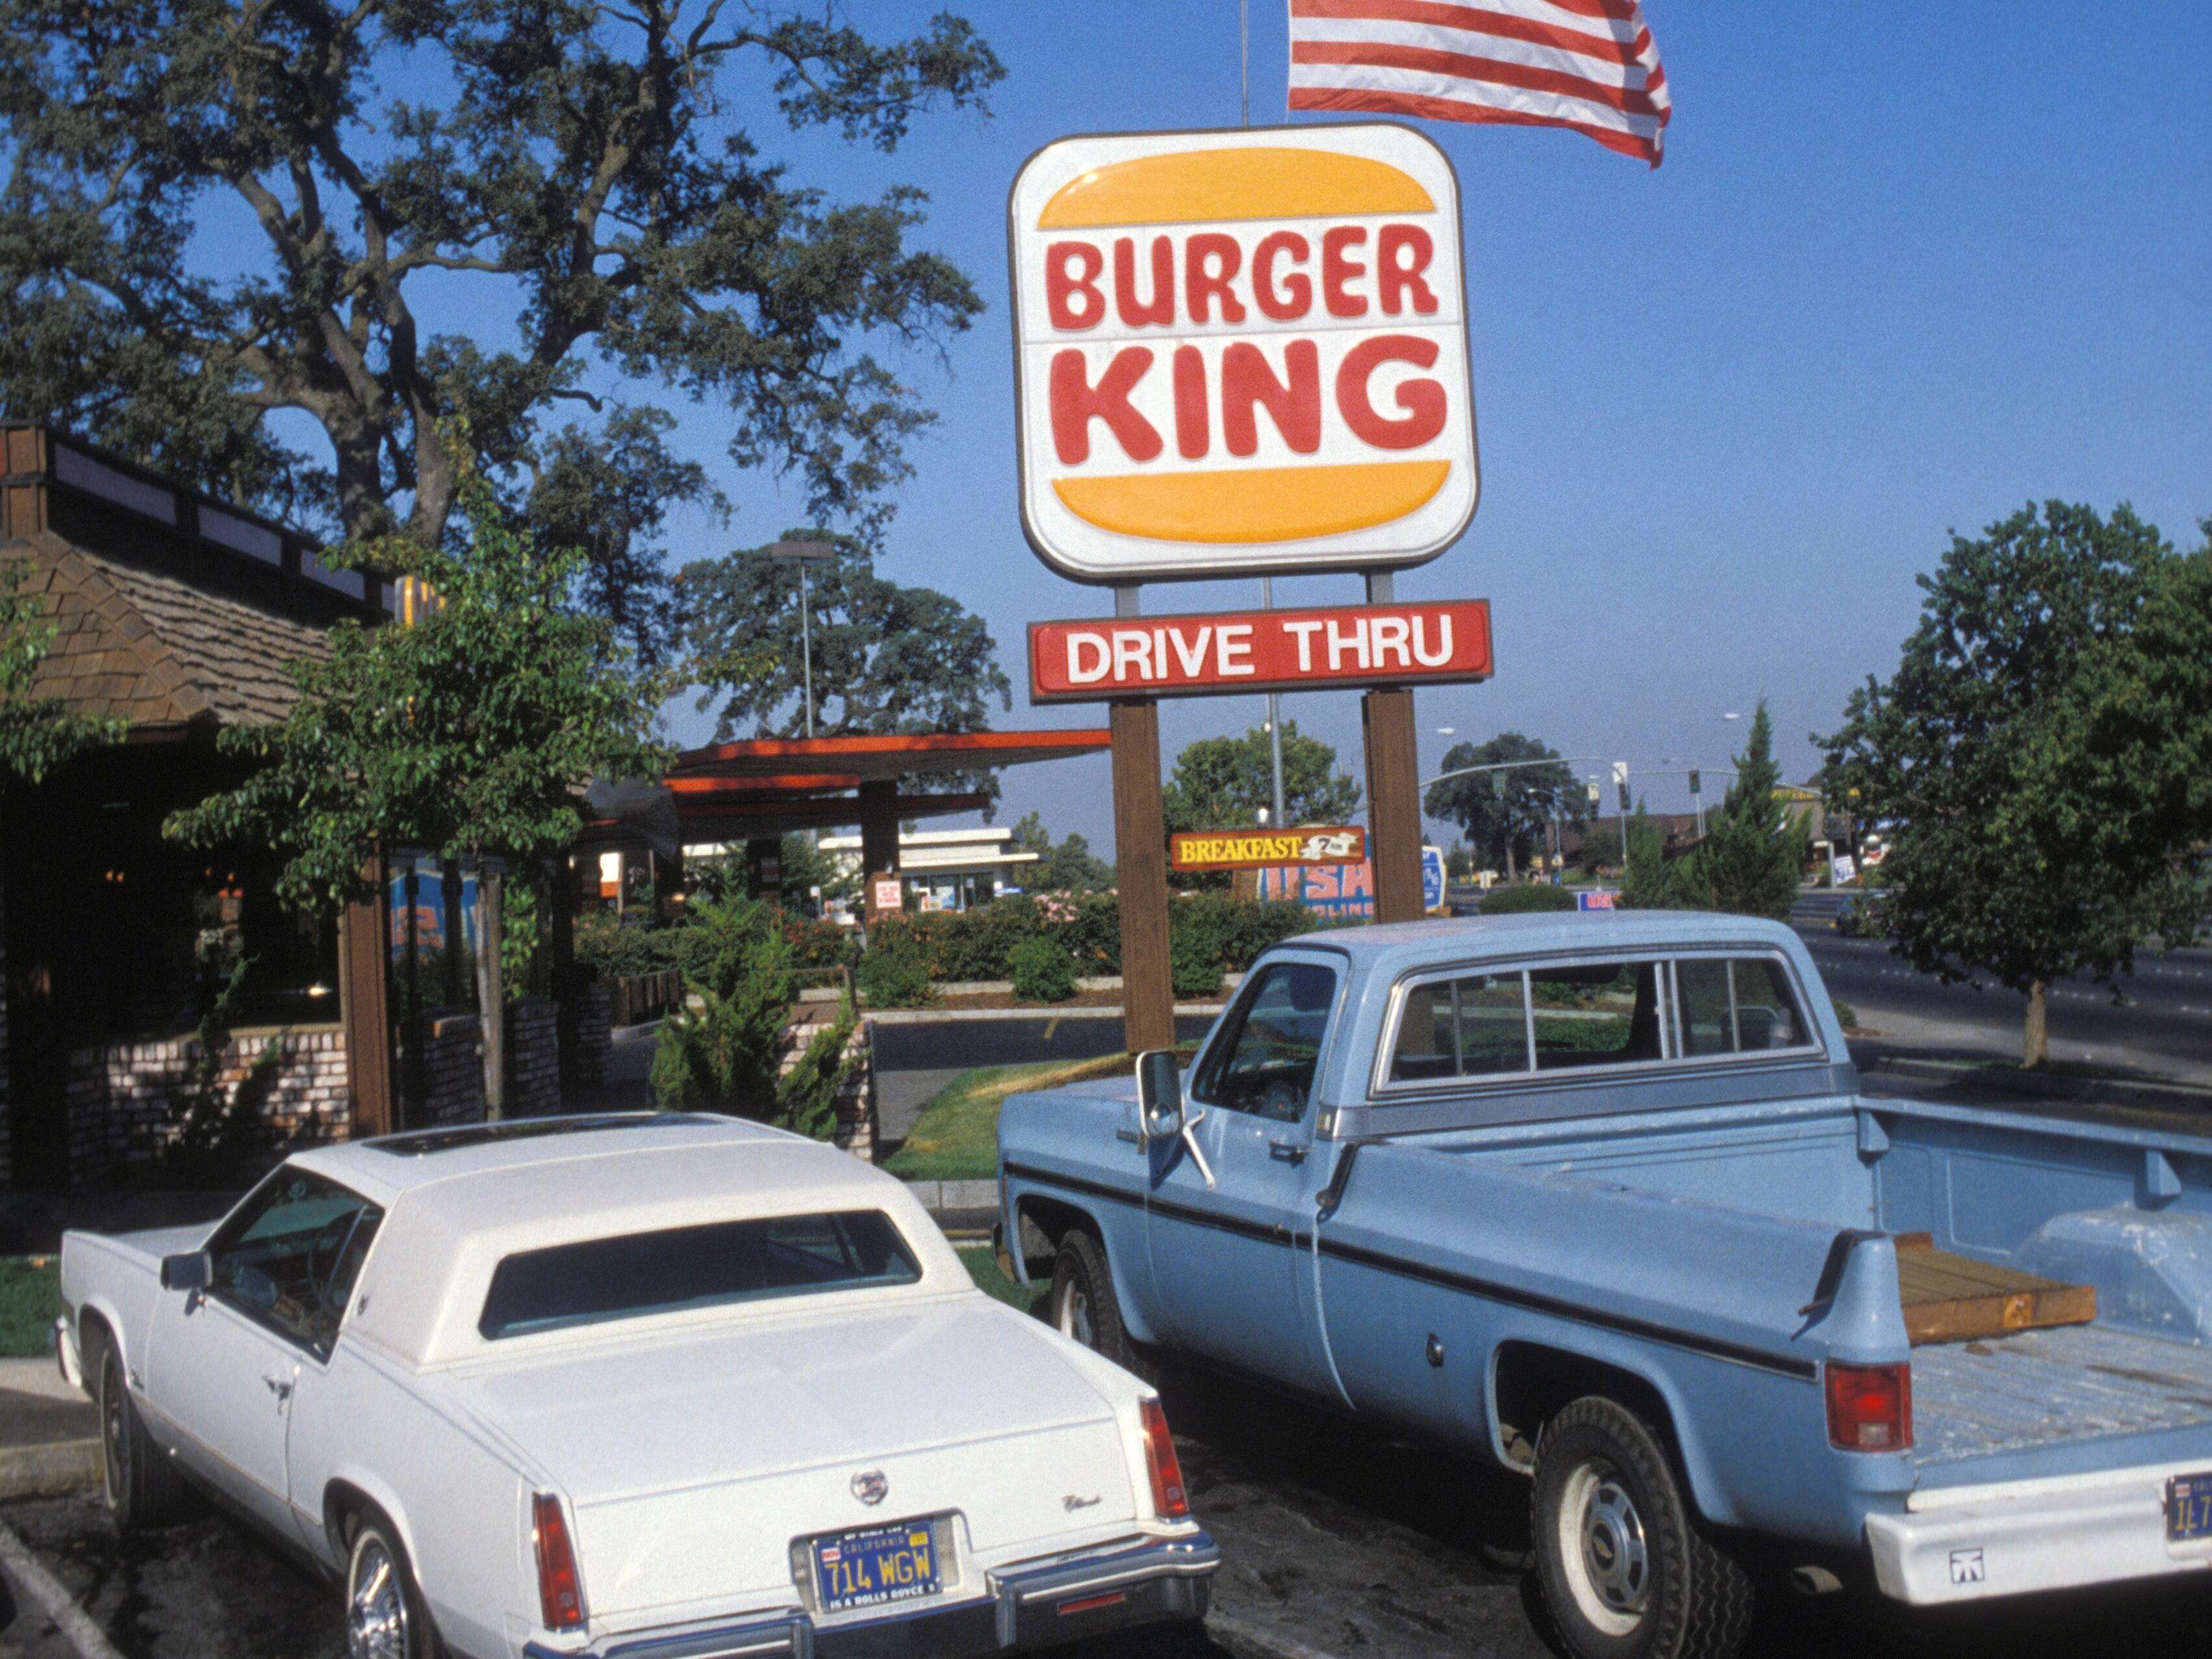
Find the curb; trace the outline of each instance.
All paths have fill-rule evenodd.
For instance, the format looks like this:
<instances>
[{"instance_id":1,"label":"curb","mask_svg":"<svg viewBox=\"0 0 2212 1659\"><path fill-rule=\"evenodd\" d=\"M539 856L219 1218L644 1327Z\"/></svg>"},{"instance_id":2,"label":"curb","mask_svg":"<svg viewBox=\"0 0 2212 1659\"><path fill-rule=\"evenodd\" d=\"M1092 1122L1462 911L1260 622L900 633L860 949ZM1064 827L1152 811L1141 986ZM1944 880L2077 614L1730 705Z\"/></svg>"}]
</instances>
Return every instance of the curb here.
<instances>
[{"instance_id":1,"label":"curb","mask_svg":"<svg viewBox=\"0 0 2212 1659\"><path fill-rule=\"evenodd\" d=\"M52 1621L70 1646L84 1659L123 1659L121 1655L70 1594L9 1528L0 1524L0 1567Z\"/></svg>"},{"instance_id":2,"label":"curb","mask_svg":"<svg viewBox=\"0 0 2212 1659\"><path fill-rule=\"evenodd\" d=\"M0 1448L0 1501L68 1496L95 1488L100 1480L100 1443L95 1437L33 1445Z\"/></svg>"},{"instance_id":3,"label":"curb","mask_svg":"<svg viewBox=\"0 0 2212 1659\"><path fill-rule=\"evenodd\" d=\"M996 1180L905 1180L904 1185L935 1218L955 1213L963 1214L977 1212L995 1213L1000 1202Z\"/></svg>"}]
</instances>

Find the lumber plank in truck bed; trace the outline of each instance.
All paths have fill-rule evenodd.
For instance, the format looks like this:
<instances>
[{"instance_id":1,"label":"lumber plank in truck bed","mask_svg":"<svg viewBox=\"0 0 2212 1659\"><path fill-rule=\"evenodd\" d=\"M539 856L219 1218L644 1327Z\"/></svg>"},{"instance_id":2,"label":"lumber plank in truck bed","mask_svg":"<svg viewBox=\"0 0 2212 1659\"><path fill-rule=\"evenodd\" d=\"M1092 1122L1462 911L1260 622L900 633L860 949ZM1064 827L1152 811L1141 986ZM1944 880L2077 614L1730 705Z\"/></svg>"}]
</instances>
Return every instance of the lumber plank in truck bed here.
<instances>
[{"instance_id":1,"label":"lumber plank in truck bed","mask_svg":"<svg viewBox=\"0 0 2212 1659\"><path fill-rule=\"evenodd\" d=\"M1909 1341L1914 1345L1999 1337L2026 1330L2090 1323L2097 1315L2096 1294L2094 1286L2069 1284L1936 1249L1928 1234L1900 1234L1896 1240L1900 1294Z\"/></svg>"}]
</instances>

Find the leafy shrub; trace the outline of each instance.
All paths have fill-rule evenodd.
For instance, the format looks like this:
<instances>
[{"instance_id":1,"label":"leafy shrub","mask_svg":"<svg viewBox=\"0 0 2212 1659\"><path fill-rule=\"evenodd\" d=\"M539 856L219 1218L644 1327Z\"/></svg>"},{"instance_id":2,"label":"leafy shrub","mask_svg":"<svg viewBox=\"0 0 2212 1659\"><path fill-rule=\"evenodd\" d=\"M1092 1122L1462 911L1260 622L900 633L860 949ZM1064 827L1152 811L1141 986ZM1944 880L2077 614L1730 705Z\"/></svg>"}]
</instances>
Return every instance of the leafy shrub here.
<instances>
[{"instance_id":1,"label":"leafy shrub","mask_svg":"<svg viewBox=\"0 0 2212 1659\"><path fill-rule=\"evenodd\" d=\"M933 995L929 962L922 946L910 936L885 930L880 921L876 926L876 941L861 956L856 973L856 984L863 1002L870 1008L908 1008L927 1005Z\"/></svg>"},{"instance_id":2,"label":"leafy shrub","mask_svg":"<svg viewBox=\"0 0 2212 1659\"><path fill-rule=\"evenodd\" d=\"M649 1073L657 1101L665 1108L705 1107L769 1122L778 1114L778 1078L781 1034L796 987L791 971L791 952L773 909L754 900L730 899L696 905L686 926L672 930L679 942L686 991L702 1006L672 1008L664 1021Z\"/></svg>"},{"instance_id":3,"label":"leafy shrub","mask_svg":"<svg viewBox=\"0 0 2212 1659\"><path fill-rule=\"evenodd\" d=\"M782 924L786 941L790 947L795 968L818 969L838 967L847 960L854 947L849 931L834 922L787 913Z\"/></svg>"},{"instance_id":4,"label":"leafy shrub","mask_svg":"<svg viewBox=\"0 0 2212 1659\"><path fill-rule=\"evenodd\" d=\"M574 950L577 961L594 967L602 978L661 972L681 965L678 960L680 936L690 931L691 919L672 928L623 921L607 911L580 916L575 923Z\"/></svg>"},{"instance_id":5,"label":"leafy shrub","mask_svg":"<svg viewBox=\"0 0 2212 1659\"><path fill-rule=\"evenodd\" d=\"M1316 919L1304 906L1294 901L1239 900L1222 892L1202 892L1172 902L1170 912L1170 941L1187 936L1194 941L1192 949L1211 955L1220 967L1238 971L1247 970L1261 954L1285 939L1315 930Z\"/></svg>"},{"instance_id":6,"label":"leafy shrub","mask_svg":"<svg viewBox=\"0 0 2212 1659\"><path fill-rule=\"evenodd\" d=\"M1054 936L1073 958L1079 975L1110 976L1121 973L1121 948L1118 895L1109 892L1085 894L1072 899L1056 895L1038 903Z\"/></svg>"},{"instance_id":7,"label":"leafy shrub","mask_svg":"<svg viewBox=\"0 0 2212 1659\"><path fill-rule=\"evenodd\" d=\"M1577 901L1574 894L1563 887L1533 882L1494 886L1481 900L1481 913L1486 916L1577 910Z\"/></svg>"},{"instance_id":8,"label":"leafy shrub","mask_svg":"<svg viewBox=\"0 0 2212 1659\"><path fill-rule=\"evenodd\" d=\"M1077 989L1073 962L1066 949L1049 937L1039 936L1019 940L1008 952L1008 972L1017 999L1036 1002L1060 1002L1073 996Z\"/></svg>"},{"instance_id":9,"label":"leafy shrub","mask_svg":"<svg viewBox=\"0 0 2212 1659\"><path fill-rule=\"evenodd\" d=\"M1179 936L1170 930L1170 978L1173 992L1178 997L1208 997L1218 995L1222 986L1222 964L1213 942L1196 930L1187 930Z\"/></svg>"}]
</instances>

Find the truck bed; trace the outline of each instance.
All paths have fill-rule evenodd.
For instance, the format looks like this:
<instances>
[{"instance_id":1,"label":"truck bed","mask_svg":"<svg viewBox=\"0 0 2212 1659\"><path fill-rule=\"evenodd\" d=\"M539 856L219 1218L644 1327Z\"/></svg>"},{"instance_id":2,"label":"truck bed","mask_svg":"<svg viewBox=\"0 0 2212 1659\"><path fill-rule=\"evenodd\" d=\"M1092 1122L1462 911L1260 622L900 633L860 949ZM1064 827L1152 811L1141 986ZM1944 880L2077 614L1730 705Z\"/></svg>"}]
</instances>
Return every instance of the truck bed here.
<instances>
[{"instance_id":1,"label":"truck bed","mask_svg":"<svg viewBox=\"0 0 2212 1659\"><path fill-rule=\"evenodd\" d=\"M2021 1333L2006 1338L1917 1347L1911 1355L1917 1460L1923 1467L2089 1439L2212 1424L2212 1350L2098 1324Z\"/></svg>"}]
</instances>

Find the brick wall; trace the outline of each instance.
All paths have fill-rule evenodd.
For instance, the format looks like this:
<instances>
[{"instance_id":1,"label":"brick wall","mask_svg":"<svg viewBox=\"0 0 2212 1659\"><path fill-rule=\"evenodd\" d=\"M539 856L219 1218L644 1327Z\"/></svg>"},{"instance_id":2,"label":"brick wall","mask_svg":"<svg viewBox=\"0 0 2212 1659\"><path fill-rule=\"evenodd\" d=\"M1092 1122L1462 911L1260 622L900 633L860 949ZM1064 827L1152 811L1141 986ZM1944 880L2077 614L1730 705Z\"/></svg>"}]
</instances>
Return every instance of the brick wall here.
<instances>
[{"instance_id":1,"label":"brick wall","mask_svg":"<svg viewBox=\"0 0 2212 1659\"><path fill-rule=\"evenodd\" d=\"M122 1164L151 1158L175 1140L181 1130L182 1098L201 1049L197 1035L111 1043L76 1050L70 1056L67 1095L70 1180L75 1186L98 1180ZM351 1111L342 1028L235 1033L217 1082L228 1100L235 1101L238 1089L272 1046L283 1056L268 1086L262 1115L275 1142L286 1146L343 1138L350 1130Z\"/></svg>"},{"instance_id":2,"label":"brick wall","mask_svg":"<svg viewBox=\"0 0 2212 1659\"><path fill-rule=\"evenodd\" d=\"M510 1003L507 1010L507 1115L513 1117L552 1115L561 1111L557 1043L557 1008L550 999L524 998Z\"/></svg>"},{"instance_id":3,"label":"brick wall","mask_svg":"<svg viewBox=\"0 0 2212 1659\"><path fill-rule=\"evenodd\" d=\"M577 1076L574 1081L578 1099L588 1101L595 1097L605 1083L612 1035L612 993L605 984L593 984L578 997L577 1034Z\"/></svg>"},{"instance_id":4,"label":"brick wall","mask_svg":"<svg viewBox=\"0 0 2212 1659\"><path fill-rule=\"evenodd\" d=\"M866 1161L873 1162L876 1137L876 1089L872 1063L872 1025L864 1018L858 1023L847 1045L844 1058L851 1070L838 1095L836 1145ZM817 1034L836 1023L837 1010L836 1004L800 1005L799 1018L784 1033L780 1072L788 1074Z\"/></svg>"},{"instance_id":5,"label":"brick wall","mask_svg":"<svg viewBox=\"0 0 2212 1659\"><path fill-rule=\"evenodd\" d=\"M482 1121L484 1113L480 1029L476 1014L450 1013L424 1016L423 1098L404 1101L404 1119L408 1129L424 1129ZM398 1076L411 1077L403 1035Z\"/></svg>"}]
</instances>

